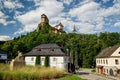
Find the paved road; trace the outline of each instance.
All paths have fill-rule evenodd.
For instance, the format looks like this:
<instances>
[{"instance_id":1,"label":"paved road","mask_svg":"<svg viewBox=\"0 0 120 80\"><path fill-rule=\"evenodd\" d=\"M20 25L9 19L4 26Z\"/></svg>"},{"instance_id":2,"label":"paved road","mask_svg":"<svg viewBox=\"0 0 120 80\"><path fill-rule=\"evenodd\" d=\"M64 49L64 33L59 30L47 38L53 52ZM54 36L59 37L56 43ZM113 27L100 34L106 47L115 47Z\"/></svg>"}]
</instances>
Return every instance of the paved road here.
<instances>
[{"instance_id":1,"label":"paved road","mask_svg":"<svg viewBox=\"0 0 120 80\"><path fill-rule=\"evenodd\" d=\"M120 80L120 78L110 76L106 76L98 75L90 72L92 71L89 69L82 69L84 70L77 71L77 75L84 79L91 80Z\"/></svg>"}]
</instances>

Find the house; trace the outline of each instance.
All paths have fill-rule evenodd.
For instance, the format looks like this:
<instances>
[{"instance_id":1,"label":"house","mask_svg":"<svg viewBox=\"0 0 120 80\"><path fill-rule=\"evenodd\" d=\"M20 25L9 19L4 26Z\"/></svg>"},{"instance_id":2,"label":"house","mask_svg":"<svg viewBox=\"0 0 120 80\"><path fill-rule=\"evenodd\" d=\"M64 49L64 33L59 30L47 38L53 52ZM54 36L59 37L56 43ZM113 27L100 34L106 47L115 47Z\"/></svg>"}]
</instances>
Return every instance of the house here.
<instances>
[{"instance_id":1,"label":"house","mask_svg":"<svg viewBox=\"0 0 120 80\"><path fill-rule=\"evenodd\" d=\"M1 49L0 50L0 62L5 63L7 59L7 52Z\"/></svg>"},{"instance_id":2,"label":"house","mask_svg":"<svg viewBox=\"0 0 120 80\"><path fill-rule=\"evenodd\" d=\"M56 44L42 44L40 45L39 45L35 47L29 52L24 55L25 57L26 66L27 65L35 65L36 57L38 54L40 57L40 65L43 66L44 66L45 58L46 55L49 56L49 66L52 67L58 68L67 69L69 60L69 58L65 53L61 47Z\"/></svg>"},{"instance_id":3,"label":"house","mask_svg":"<svg viewBox=\"0 0 120 80\"><path fill-rule=\"evenodd\" d=\"M117 46L109 47L101 51L96 57L96 69L99 74L113 75L117 76L115 75L120 75L120 45L115 45Z\"/></svg>"},{"instance_id":4,"label":"house","mask_svg":"<svg viewBox=\"0 0 120 80\"><path fill-rule=\"evenodd\" d=\"M54 33L63 34L61 33L66 33L63 29L64 25L63 27L62 23L59 23L59 24L52 28L52 30Z\"/></svg>"}]
</instances>

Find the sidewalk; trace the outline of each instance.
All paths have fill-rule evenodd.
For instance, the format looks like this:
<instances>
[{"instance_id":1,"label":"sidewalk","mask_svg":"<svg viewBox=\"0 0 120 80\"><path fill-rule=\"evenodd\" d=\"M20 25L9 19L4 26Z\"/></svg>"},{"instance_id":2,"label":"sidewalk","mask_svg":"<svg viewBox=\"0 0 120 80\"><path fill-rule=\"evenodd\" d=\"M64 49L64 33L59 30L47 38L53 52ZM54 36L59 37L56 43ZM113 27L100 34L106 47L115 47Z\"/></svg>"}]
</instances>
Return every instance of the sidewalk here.
<instances>
[{"instance_id":1,"label":"sidewalk","mask_svg":"<svg viewBox=\"0 0 120 80\"><path fill-rule=\"evenodd\" d=\"M120 80L120 77L117 77L108 75L104 75L91 72L91 74L95 74L96 75L105 77L111 79L116 80Z\"/></svg>"},{"instance_id":2,"label":"sidewalk","mask_svg":"<svg viewBox=\"0 0 120 80\"><path fill-rule=\"evenodd\" d=\"M95 73L96 72L91 72L91 69L82 69L76 72L78 76L80 76L82 78L89 80L120 80L120 77L108 76L103 75Z\"/></svg>"}]
</instances>

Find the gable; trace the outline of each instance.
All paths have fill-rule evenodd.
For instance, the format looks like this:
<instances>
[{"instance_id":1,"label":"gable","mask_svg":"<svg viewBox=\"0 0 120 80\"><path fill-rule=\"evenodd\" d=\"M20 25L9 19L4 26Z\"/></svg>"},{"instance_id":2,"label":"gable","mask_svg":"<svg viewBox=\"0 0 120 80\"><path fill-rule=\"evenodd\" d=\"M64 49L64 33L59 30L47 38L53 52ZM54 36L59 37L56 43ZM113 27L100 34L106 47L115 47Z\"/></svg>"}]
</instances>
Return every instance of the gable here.
<instances>
[{"instance_id":1,"label":"gable","mask_svg":"<svg viewBox=\"0 0 120 80\"><path fill-rule=\"evenodd\" d=\"M111 56L120 46L120 45L116 45L116 46L106 48L101 51L96 57L97 58L106 58L111 57Z\"/></svg>"},{"instance_id":2,"label":"gable","mask_svg":"<svg viewBox=\"0 0 120 80\"><path fill-rule=\"evenodd\" d=\"M120 47L118 47L115 52L110 56L114 57L112 56L116 57L114 56L120 57Z\"/></svg>"}]
</instances>

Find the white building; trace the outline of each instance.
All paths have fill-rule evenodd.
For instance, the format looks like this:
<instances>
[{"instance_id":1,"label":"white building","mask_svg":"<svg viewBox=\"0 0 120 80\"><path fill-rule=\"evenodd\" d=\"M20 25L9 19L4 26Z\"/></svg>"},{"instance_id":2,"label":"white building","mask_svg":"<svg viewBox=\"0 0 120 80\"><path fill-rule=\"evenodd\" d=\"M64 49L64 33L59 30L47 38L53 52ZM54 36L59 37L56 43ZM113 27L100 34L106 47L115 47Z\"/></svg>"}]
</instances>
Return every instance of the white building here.
<instances>
[{"instance_id":1,"label":"white building","mask_svg":"<svg viewBox=\"0 0 120 80\"><path fill-rule=\"evenodd\" d=\"M7 59L7 52L5 51L0 49L0 62L4 62L4 64Z\"/></svg>"},{"instance_id":2,"label":"white building","mask_svg":"<svg viewBox=\"0 0 120 80\"><path fill-rule=\"evenodd\" d=\"M96 69L99 74L116 75L114 76L116 76L120 75L120 45L116 45L118 46L109 47L101 51L96 57Z\"/></svg>"},{"instance_id":3,"label":"white building","mask_svg":"<svg viewBox=\"0 0 120 80\"><path fill-rule=\"evenodd\" d=\"M24 55L25 57L26 66L27 65L35 65L36 57L38 54L40 57L40 65L43 66L44 66L45 56L48 55L49 57L49 66L51 67L60 68L67 69L68 67L69 58L68 57L62 49L56 44L42 44L34 48L29 52Z\"/></svg>"}]
</instances>

